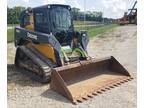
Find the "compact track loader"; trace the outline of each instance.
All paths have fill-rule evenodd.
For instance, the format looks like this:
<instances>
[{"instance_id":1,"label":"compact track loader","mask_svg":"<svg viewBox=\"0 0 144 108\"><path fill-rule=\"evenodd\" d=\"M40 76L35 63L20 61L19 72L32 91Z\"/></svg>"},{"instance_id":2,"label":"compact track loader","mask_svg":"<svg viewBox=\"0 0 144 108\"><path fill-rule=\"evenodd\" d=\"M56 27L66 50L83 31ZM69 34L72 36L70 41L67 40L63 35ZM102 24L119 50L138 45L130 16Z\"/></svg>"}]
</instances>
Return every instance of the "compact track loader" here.
<instances>
[{"instance_id":1,"label":"compact track loader","mask_svg":"<svg viewBox=\"0 0 144 108\"><path fill-rule=\"evenodd\" d=\"M129 73L113 56L97 60L93 58L89 57L86 49L89 40L88 39L87 32L83 30L79 32L74 30L73 21L71 11L71 7L66 5L58 5L52 4L54 5L46 5L30 9L30 8L22 12L20 16L20 27L15 27L15 46L17 47L15 59L15 66L19 69L26 71L22 71L31 77L31 78L40 82L45 83L50 82L50 88L66 97L74 103L82 101L97 94L119 85L132 79Z\"/></svg>"}]
</instances>

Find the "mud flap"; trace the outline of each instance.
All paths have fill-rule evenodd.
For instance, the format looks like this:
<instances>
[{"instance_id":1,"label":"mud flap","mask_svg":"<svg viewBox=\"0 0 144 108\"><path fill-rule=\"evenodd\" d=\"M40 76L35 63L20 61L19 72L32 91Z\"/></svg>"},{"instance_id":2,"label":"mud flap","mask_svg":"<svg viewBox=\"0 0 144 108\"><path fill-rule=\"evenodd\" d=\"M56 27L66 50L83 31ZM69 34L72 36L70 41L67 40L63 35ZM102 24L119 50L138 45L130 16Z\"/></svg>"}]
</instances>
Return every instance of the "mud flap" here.
<instances>
[{"instance_id":1,"label":"mud flap","mask_svg":"<svg viewBox=\"0 0 144 108\"><path fill-rule=\"evenodd\" d=\"M73 103L81 102L88 99L89 97L93 97L93 96L120 85L123 83L128 81L132 79L128 71L112 56L103 59L97 60L94 59L86 61L83 61L79 63L74 64L70 64L70 65L57 68L55 68L55 72L54 70L51 75L51 79L50 88L55 91L59 93L67 98Z\"/></svg>"}]
</instances>

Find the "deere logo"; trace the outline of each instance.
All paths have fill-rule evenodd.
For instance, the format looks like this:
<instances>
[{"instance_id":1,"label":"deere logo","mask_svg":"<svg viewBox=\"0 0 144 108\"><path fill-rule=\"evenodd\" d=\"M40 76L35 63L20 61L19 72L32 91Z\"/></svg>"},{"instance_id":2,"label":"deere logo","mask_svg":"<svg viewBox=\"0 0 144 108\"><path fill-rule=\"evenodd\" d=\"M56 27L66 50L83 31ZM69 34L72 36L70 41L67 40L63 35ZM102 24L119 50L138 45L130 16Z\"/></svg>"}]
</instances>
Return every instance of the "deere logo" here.
<instances>
[{"instance_id":1,"label":"deere logo","mask_svg":"<svg viewBox=\"0 0 144 108\"><path fill-rule=\"evenodd\" d=\"M37 36L29 33L28 31L27 36L27 37L37 40Z\"/></svg>"}]
</instances>

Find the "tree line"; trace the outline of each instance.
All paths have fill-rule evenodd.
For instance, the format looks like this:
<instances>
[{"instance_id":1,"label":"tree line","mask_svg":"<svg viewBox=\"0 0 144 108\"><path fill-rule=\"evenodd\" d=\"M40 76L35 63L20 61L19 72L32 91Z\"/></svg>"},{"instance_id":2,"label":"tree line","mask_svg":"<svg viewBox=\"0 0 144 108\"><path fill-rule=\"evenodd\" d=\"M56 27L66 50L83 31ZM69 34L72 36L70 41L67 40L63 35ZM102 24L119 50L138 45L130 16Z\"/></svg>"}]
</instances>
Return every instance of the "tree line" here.
<instances>
[{"instance_id":1,"label":"tree line","mask_svg":"<svg viewBox=\"0 0 144 108\"><path fill-rule=\"evenodd\" d=\"M101 22L103 19L103 13L101 12L93 11L89 11L83 12L78 8L73 7L72 9L73 19L76 20L84 20L84 16L85 18L85 20L88 21L94 21Z\"/></svg>"},{"instance_id":2,"label":"tree line","mask_svg":"<svg viewBox=\"0 0 144 108\"><path fill-rule=\"evenodd\" d=\"M11 8L7 7L7 23L10 24L19 24L19 17L21 12L27 8L24 7L19 6Z\"/></svg>"},{"instance_id":3,"label":"tree line","mask_svg":"<svg viewBox=\"0 0 144 108\"><path fill-rule=\"evenodd\" d=\"M72 10L73 19L76 20L80 20L80 21L84 20L84 17L86 21L93 21L102 22L104 20L103 15L103 13L102 12L92 11L94 12L90 11L83 12L78 8L73 7ZM19 17L21 12L27 8L20 6L18 6L16 7L11 8L7 7L7 17L8 15L7 22L9 24L18 24L19 22Z\"/></svg>"}]
</instances>

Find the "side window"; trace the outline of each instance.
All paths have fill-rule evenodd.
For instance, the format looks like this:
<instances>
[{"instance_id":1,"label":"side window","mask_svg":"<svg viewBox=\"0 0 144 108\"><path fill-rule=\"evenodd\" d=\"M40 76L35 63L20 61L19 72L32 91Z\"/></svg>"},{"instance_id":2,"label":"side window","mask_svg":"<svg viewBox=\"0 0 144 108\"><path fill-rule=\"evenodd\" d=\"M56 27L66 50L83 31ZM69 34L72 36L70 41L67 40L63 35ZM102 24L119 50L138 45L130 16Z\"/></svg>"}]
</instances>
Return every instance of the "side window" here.
<instances>
[{"instance_id":1,"label":"side window","mask_svg":"<svg viewBox=\"0 0 144 108\"><path fill-rule=\"evenodd\" d=\"M30 23L30 16L28 15L27 14L24 18L24 26L31 24Z\"/></svg>"},{"instance_id":2,"label":"side window","mask_svg":"<svg viewBox=\"0 0 144 108\"><path fill-rule=\"evenodd\" d=\"M38 12L40 13L36 13L35 16L35 21L36 25L46 25L47 23L47 19L43 12Z\"/></svg>"}]
</instances>

